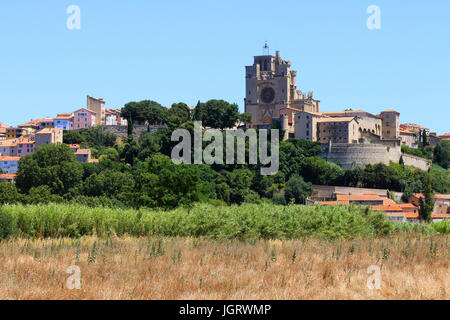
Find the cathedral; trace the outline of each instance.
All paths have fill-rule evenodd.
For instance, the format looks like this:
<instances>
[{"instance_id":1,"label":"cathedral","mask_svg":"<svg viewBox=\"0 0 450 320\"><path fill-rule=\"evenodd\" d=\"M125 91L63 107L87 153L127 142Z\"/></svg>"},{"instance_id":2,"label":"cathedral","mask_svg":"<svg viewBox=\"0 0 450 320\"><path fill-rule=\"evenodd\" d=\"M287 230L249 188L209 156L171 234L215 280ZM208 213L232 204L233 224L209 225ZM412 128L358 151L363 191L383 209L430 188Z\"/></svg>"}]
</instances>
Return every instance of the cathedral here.
<instances>
[{"instance_id":1,"label":"cathedral","mask_svg":"<svg viewBox=\"0 0 450 320\"><path fill-rule=\"evenodd\" d=\"M312 91L306 95L297 89L296 80L297 72L290 69L291 65L290 61L286 61L281 59L280 51L276 51L276 56L269 55L255 56L253 65L246 67L246 87L245 112L251 114L253 128L267 128L278 121L281 128L285 130L287 135L293 137L294 135L294 113L303 111L312 112L320 112L320 101L313 99Z\"/></svg>"}]
</instances>

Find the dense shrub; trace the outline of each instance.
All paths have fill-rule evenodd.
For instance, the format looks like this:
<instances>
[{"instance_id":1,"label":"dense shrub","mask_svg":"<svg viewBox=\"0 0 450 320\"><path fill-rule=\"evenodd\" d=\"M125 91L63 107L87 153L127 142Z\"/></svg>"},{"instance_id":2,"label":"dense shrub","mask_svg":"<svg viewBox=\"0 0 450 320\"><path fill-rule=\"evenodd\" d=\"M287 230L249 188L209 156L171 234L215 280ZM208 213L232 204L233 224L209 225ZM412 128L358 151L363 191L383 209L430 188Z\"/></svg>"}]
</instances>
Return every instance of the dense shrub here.
<instances>
[{"instance_id":1,"label":"dense shrub","mask_svg":"<svg viewBox=\"0 0 450 320\"><path fill-rule=\"evenodd\" d=\"M11 214L7 213L0 207L0 240L3 239L7 239L14 234L14 223L13 218Z\"/></svg>"},{"instance_id":2,"label":"dense shrub","mask_svg":"<svg viewBox=\"0 0 450 320\"><path fill-rule=\"evenodd\" d=\"M262 202L262 204L245 204L241 206L213 206L199 203L192 208L179 208L169 211L118 209L103 207L90 208L86 206L73 204L69 205L55 204L26 206L28 205L4 205L2 212L6 226L2 229L5 234L27 237L77 237L85 235L94 235L103 236L128 234L134 236L186 236L234 239L263 238L267 239L278 238L297 238L308 236L335 239L386 234L392 229L392 222L386 220L383 214L373 212L366 207L344 206L333 207L315 206L278 206Z\"/></svg>"}]
</instances>

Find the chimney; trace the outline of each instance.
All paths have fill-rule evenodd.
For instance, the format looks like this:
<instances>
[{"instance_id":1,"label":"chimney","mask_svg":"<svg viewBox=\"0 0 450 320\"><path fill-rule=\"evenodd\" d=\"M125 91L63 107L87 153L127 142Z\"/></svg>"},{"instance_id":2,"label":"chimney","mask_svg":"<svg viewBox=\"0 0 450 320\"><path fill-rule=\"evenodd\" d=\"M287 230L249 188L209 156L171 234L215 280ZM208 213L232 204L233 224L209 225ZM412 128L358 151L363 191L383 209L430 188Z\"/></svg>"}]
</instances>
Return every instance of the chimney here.
<instances>
[{"instance_id":1,"label":"chimney","mask_svg":"<svg viewBox=\"0 0 450 320\"><path fill-rule=\"evenodd\" d=\"M276 52L276 56L279 60L281 57L281 55L279 50L277 50Z\"/></svg>"}]
</instances>

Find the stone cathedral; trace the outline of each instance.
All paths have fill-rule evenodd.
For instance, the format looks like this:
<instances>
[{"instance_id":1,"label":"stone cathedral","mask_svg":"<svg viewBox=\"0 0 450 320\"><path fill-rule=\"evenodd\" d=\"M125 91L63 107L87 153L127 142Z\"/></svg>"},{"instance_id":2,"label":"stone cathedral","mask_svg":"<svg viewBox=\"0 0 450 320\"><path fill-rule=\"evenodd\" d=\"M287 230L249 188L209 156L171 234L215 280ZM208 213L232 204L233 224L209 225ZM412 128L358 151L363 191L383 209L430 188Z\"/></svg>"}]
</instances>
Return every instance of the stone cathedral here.
<instances>
[{"instance_id":1,"label":"stone cathedral","mask_svg":"<svg viewBox=\"0 0 450 320\"><path fill-rule=\"evenodd\" d=\"M293 123L293 114L301 111L312 112L320 112L320 101L313 99L312 91L306 95L297 89L296 80L297 72L290 69L292 63L281 59L280 51L276 51L276 56L269 55L255 56L253 65L246 67L246 87L245 112L251 114L252 118L252 127L266 128L279 121L281 128L287 131L289 136L293 136L294 132Z\"/></svg>"}]
</instances>

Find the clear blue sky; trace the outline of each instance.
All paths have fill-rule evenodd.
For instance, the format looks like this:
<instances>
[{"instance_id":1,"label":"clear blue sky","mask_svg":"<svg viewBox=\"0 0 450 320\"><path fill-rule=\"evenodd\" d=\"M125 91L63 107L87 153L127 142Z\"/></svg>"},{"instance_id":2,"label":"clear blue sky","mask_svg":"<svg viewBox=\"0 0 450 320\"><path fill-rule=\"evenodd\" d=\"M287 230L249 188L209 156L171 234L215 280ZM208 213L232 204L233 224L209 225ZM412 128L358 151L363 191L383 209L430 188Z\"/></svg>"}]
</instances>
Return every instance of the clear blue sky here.
<instances>
[{"instance_id":1,"label":"clear blue sky","mask_svg":"<svg viewBox=\"0 0 450 320\"><path fill-rule=\"evenodd\" d=\"M374 113L389 108L401 112L401 122L416 122L442 134L450 130L450 0L413 1L393 0L294 1L200 0L181 1L131 0L126 1L100 0L45 1L3 0L0 5L0 120L13 126L38 117L55 116L57 112L69 112L84 106L87 94L106 99L107 107L119 108L131 100L152 99L166 106L182 101L194 106L198 100L204 101L215 98L237 103L242 111L245 89L244 66L252 64L254 55L260 55L265 39L269 44L271 54L280 49L282 58L292 61L292 69L298 71L297 87L304 91L314 91L323 111L342 110L346 108L361 109ZM73 3L81 8L81 30L68 30L66 8ZM381 30L368 30L366 8L373 3L381 8Z\"/></svg>"}]
</instances>

